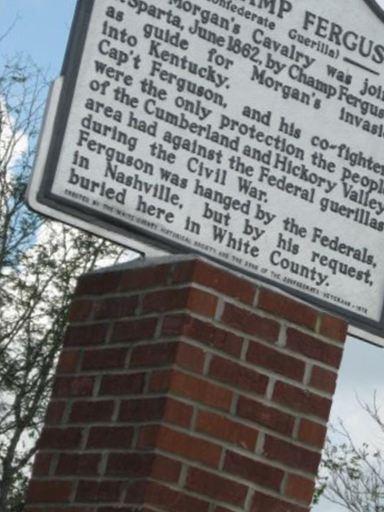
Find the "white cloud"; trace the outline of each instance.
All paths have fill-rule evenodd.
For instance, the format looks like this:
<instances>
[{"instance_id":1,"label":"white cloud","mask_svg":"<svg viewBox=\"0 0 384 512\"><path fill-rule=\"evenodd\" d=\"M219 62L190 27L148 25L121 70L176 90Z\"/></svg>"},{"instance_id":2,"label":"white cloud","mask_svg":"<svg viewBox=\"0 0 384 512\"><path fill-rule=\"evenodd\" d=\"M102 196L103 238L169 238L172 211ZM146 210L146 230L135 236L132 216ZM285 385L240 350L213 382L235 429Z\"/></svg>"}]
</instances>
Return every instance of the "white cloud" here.
<instances>
[{"instance_id":1,"label":"white cloud","mask_svg":"<svg viewBox=\"0 0 384 512\"><path fill-rule=\"evenodd\" d=\"M337 425L338 421L342 420L353 440L358 446L365 442L377 448L384 449L384 435L364 410L359 402L365 402L371 406L376 391L379 408L384 413L384 395L383 362L384 354L383 349L373 346L361 341L349 338L347 342L343 359L339 374L339 379L331 413L331 424ZM321 500L320 504L312 508L312 512L345 512L345 509L332 504L325 500ZM333 440L341 440L340 436L329 433Z\"/></svg>"},{"instance_id":2,"label":"white cloud","mask_svg":"<svg viewBox=\"0 0 384 512\"><path fill-rule=\"evenodd\" d=\"M16 129L14 118L9 114L4 99L0 98L0 131L1 135L0 140L0 162L4 159L9 160L7 165L11 168L28 148L28 137L24 134Z\"/></svg>"}]
</instances>

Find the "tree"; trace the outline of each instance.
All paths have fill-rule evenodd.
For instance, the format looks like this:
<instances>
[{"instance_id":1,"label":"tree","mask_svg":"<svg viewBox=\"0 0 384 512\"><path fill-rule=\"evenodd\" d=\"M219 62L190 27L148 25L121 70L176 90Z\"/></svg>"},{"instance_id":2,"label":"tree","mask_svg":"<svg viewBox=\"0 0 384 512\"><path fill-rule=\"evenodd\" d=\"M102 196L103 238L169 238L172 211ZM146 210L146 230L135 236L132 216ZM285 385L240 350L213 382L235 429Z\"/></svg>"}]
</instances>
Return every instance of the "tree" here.
<instances>
[{"instance_id":1,"label":"tree","mask_svg":"<svg viewBox=\"0 0 384 512\"><path fill-rule=\"evenodd\" d=\"M384 512L384 460L382 451L370 441L360 445L355 442L345 425L341 422L339 428L333 430L338 442L328 439L323 455L320 474L317 487L315 502L323 495L329 501L351 512ZM363 408L372 421L372 425L379 434L384 436L384 420L379 408L375 394L372 404L360 403ZM367 437L372 438L372 429L367 433Z\"/></svg>"},{"instance_id":2,"label":"tree","mask_svg":"<svg viewBox=\"0 0 384 512\"><path fill-rule=\"evenodd\" d=\"M119 247L92 236L47 220L26 208L24 198L28 179L31 169L47 86L46 78L35 65L27 60L19 57L6 63L0 73L0 512L21 512L28 469L36 449L36 443L50 393L54 368L61 342L68 308L75 283L79 275L92 270L102 261L114 263L128 253Z\"/></svg>"}]
</instances>

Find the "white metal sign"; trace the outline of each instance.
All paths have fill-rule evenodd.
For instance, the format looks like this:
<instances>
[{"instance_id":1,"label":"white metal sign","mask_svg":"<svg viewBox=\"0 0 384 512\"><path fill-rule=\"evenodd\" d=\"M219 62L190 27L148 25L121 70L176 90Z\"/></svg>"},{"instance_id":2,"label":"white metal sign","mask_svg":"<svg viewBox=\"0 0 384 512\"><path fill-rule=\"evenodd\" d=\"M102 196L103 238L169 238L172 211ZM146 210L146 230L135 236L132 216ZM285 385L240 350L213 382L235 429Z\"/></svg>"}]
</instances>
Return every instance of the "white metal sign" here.
<instances>
[{"instance_id":1,"label":"white metal sign","mask_svg":"<svg viewBox=\"0 0 384 512\"><path fill-rule=\"evenodd\" d=\"M350 322L381 337L383 322L384 268L384 81L384 38L382 10L370 0L159 0L80 0L63 71L63 85L50 132L49 148L45 139L36 167L35 187L31 187L30 201L35 209L54 209L91 230L142 251L141 241L149 240L155 246L199 252L218 261L268 281L310 301L347 316Z\"/></svg>"}]
</instances>

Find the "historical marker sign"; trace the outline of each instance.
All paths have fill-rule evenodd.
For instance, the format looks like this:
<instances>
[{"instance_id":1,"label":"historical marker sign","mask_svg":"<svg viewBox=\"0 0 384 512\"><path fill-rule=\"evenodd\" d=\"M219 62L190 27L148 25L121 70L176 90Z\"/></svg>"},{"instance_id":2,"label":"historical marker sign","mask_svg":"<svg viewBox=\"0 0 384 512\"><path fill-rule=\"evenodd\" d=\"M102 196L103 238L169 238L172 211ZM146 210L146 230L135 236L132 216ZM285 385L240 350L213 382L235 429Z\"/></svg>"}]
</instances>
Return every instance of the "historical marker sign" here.
<instances>
[{"instance_id":1,"label":"historical marker sign","mask_svg":"<svg viewBox=\"0 0 384 512\"><path fill-rule=\"evenodd\" d=\"M52 128L49 149L45 156L37 202L94 225L93 231L108 237L108 231L126 235L126 244L135 247L134 239L148 239L154 244L198 252L267 280L305 298L347 315L351 322L380 336L383 324L384 268L384 34L381 10L374 1L351 0L80 0L63 72L64 80Z\"/></svg>"}]
</instances>

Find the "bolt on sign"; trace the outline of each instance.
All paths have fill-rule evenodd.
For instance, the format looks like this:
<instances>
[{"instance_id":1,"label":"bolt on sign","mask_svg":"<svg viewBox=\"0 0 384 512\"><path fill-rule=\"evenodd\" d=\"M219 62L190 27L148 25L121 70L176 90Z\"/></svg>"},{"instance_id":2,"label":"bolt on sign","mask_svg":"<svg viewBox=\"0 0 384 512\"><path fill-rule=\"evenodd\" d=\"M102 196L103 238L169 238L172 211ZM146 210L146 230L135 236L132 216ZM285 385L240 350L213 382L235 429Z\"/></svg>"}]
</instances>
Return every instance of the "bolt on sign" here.
<instances>
[{"instance_id":1,"label":"bolt on sign","mask_svg":"<svg viewBox=\"0 0 384 512\"><path fill-rule=\"evenodd\" d=\"M355 329L381 337L383 327L384 267L384 47L383 12L373 0L79 0L61 78L53 86L36 165L28 195L31 207L141 251L146 244L167 249L197 252L272 283L307 300L346 316Z\"/></svg>"}]
</instances>

